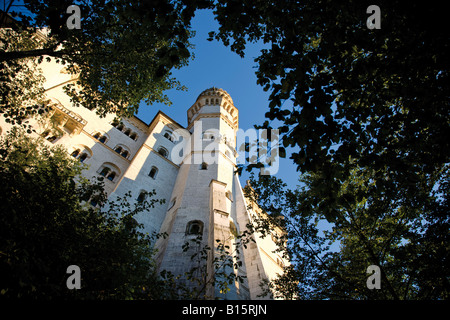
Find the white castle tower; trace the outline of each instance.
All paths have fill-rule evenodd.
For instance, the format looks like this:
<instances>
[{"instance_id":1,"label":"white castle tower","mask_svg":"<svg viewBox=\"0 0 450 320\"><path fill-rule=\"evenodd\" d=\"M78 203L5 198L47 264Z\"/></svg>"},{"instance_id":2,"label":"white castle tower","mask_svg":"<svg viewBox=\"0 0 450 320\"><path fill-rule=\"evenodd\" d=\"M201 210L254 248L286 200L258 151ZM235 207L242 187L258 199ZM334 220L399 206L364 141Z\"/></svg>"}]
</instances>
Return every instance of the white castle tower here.
<instances>
[{"instance_id":1,"label":"white castle tower","mask_svg":"<svg viewBox=\"0 0 450 320\"><path fill-rule=\"evenodd\" d=\"M160 253L158 260L161 264L161 269L169 270L176 274L183 274L194 268L202 267L208 273L203 276L205 295L213 297L220 294L220 289L214 291L213 280L217 266L213 266L212 261L219 254L213 249L220 243L229 247L228 251L232 256L234 238L239 231L237 212L237 201L236 193L242 193L236 173L236 158L235 146L238 127L238 111L228 93L222 89L212 88L202 92L198 97L193 106L187 111L188 117L188 127L191 137L187 150L179 170L172 194L168 211L160 231L165 232L170 236L159 244ZM248 288L233 286L233 290L228 294L232 298L250 298ZM206 247L211 248L201 262L191 256ZM183 251L182 244L201 237L201 242L190 246L189 250ZM239 270L239 276L246 276L245 270ZM229 270L216 270L220 272L233 272ZM224 263L222 258L218 264Z\"/></svg>"},{"instance_id":2,"label":"white castle tower","mask_svg":"<svg viewBox=\"0 0 450 320\"><path fill-rule=\"evenodd\" d=\"M131 192L133 201L142 201L146 192L156 191L155 199L164 199L165 203L137 215L136 220L144 225L144 232L166 233L168 237L162 238L155 244L157 251L156 259L160 270L167 270L187 281L185 273L196 269L198 277L204 279L203 284L187 284L198 289L209 298L219 297L229 299L257 299L262 290L260 286L262 281L276 278L288 262L276 253L277 246L270 236L263 237L257 233L252 235L254 241L247 244L247 248L240 248L240 253L236 256L234 242L246 229L246 224L254 222L255 217L265 217L258 206L245 198L236 170L236 134L238 130L238 111L228 93L222 89L212 88L203 91L187 111L188 125L184 127L162 112L158 113L148 125L136 116L116 122L112 114L100 119L94 111L73 106L63 89L64 84L78 80L53 61L43 63L42 67L46 80L45 87L51 110L47 117L57 126L51 129L40 121L29 119L35 130L31 135L43 137L48 144L65 146L71 155L88 166L83 172L84 177L103 176L107 193L111 199ZM220 283L221 273L233 273L240 278L229 285L229 290L222 290ZM234 267L221 262L224 267L218 271L214 260L229 256ZM0 134L5 134L12 126L0 116ZM230 253L224 254L217 248L220 243ZM274 227L271 233L278 234L283 231Z\"/></svg>"}]
</instances>

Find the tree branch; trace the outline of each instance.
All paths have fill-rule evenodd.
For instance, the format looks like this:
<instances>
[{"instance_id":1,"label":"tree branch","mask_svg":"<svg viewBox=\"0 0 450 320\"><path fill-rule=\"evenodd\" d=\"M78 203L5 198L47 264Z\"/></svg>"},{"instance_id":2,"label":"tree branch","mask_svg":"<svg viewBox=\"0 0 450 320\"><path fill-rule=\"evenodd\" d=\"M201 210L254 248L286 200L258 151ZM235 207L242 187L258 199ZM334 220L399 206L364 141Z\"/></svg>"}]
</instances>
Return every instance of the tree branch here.
<instances>
[{"instance_id":1,"label":"tree branch","mask_svg":"<svg viewBox=\"0 0 450 320\"><path fill-rule=\"evenodd\" d=\"M351 208L350 207L347 211L352 222L353 223L348 226L352 229L355 230L358 236L358 237L363 243L366 249L374 264L378 266L380 269L381 274L384 280L386 281L388 290L391 294L395 300L399 300L399 297L392 286L385 272L383 267L380 262L380 261L375 254L369 242L363 232L361 226L358 225L355 218L351 212ZM354 225L353 227L351 226Z\"/></svg>"},{"instance_id":2,"label":"tree branch","mask_svg":"<svg viewBox=\"0 0 450 320\"><path fill-rule=\"evenodd\" d=\"M52 46L52 47L40 49L37 49L22 51L0 52L0 62L8 61L25 58L33 57L37 57L45 55L56 57L60 58L68 54L66 51L55 51L55 46Z\"/></svg>"}]
</instances>

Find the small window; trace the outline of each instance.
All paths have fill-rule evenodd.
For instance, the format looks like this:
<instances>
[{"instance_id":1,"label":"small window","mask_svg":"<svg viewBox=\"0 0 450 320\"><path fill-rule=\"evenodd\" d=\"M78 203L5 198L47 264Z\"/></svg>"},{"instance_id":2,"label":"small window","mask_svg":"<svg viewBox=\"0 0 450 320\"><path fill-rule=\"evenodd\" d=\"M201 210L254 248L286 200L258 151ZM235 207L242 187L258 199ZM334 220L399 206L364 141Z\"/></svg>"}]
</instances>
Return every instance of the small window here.
<instances>
[{"instance_id":1,"label":"small window","mask_svg":"<svg viewBox=\"0 0 450 320\"><path fill-rule=\"evenodd\" d=\"M169 141L173 142L173 140L174 140L172 135L171 132L167 131L164 133L164 137L168 139Z\"/></svg>"},{"instance_id":2,"label":"small window","mask_svg":"<svg viewBox=\"0 0 450 320\"><path fill-rule=\"evenodd\" d=\"M107 177L108 180L113 181L116 175L116 174L113 170Z\"/></svg>"},{"instance_id":3,"label":"small window","mask_svg":"<svg viewBox=\"0 0 450 320\"><path fill-rule=\"evenodd\" d=\"M45 131L41 133L41 137L45 138L46 137L50 134L50 131L49 130L45 130Z\"/></svg>"},{"instance_id":4,"label":"small window","mask_svg":"<svg viewBox=\"0 0 450 320\"><path fill-rule=\"evenodd\" d=\"M127 157L129 154L130 153L126 150L124 150L121 154L122 157L127 158Z\"/></svg>"},{"instance_id":5,"label":"small window","mask_svg":"<svg viewBox=\"0 0 450 320\"><path fill-rule=\"evenodd\" d=\"M168 152L165 148L161 147L158 149L158 153L164 157L167 158L168 156Z\"/></svg>"},{"instance_id":6,"label":"small window","mask_svg":"<svg viewBox=\"0 0 450 320\"><path fill-rule=\"evenodd\" d=\"M122 151L122 147L119 146L115 148L115 151L120 154Z\"/></svg>"},{"instance_id":7,"label":"small window","mask_svg":"<svg viewBox=\"0 0 450 320\"><path fill-rule=\"evenodd\" d=\"M46 139L50 142L53 142L59 138L55 135L51 136Z\"/></svg>"},{"instance_id":8,"label":"small window","mask_svg":"<svg viewBox=\"0 0 450 320\"><path fill-rule=\"evenodd\" d=\"M99 174L102 176L107 177L105 176L109 173L110 169L111 168L105 167L104 167Z\"/></svg>"},{"instance_id":9,"label":"small window","mask_svg":"<svg viewBox=\"0 0 450 320\"><path fill-rule=\"evenodd\" d=\"M131 139L136 140L137 138L137 134L135 133L131 133L130 136Z\"/></svg>"},{"instance_id":10,"label":"small window","mask_svg":"<svg viewBox=\"0 0 450 320\"><path fill-rule=\"evenodd\" d=\"M100 175L113 182L118 175L120 175L120 171L118 167L111 163L106 163L102 165L97 172Z\"/></svg>"},{"instance_id":11,"label":"small window","mask_svg":"<svg viewBox=\"0 0 450 320\"><path fill-rule=\"evenodd\" d=\"M78 150L73 151L71 155L71 156L75 158L79 155L80 151L80 149L76 149Z\"/></svg>"},{"instance_id":12,"label":"small window","mask_svg":"<svg viewBox=\"0 0 450 320\"><path fill-rule=\"evenodd\" d=\"M88 155L87 153L83 153L79 158L79 161L82 162L83 162L87 159Z\"/></svg>"},{"instance_id":13,"label":"small window","mask_svg":"<svg viewBox=\"0 0 450 320\"><path fill-rule=\"evenodd\" d=\"M122 131L124 129L124 125L122 123L120 124L116 127L119 131Z\"/></svg>"},{"instance_id":14,"label":"small window","mask_svg":"<svg viewBox=\"0 0 450 320\"><path fill-rule=\"evenodd\" d=\"M142 203L146 198L147 196L147 192L143 191L141 191L139 195L136 200L137 200L138 203Z\"/></svg>"},{"instance_id":15,"label":"small window","mask_svg":"<svg viewBox=\"0 0 450 320\"><path fill-rule=\"evenodd\" d=\"M159 170L155 167L152 167L152 168L149 173L149 176L154 179L156 178L158 171Z\"/></svg>"},{"instance_id":16,"label":"small window","mask_svg":"<svg viewBox=\"0 0 450 320\"><path fill-rule=\"evenodd\" d=\"M186 231L186 235L202 235L203 231L203 222L196 220L192 221L191 221L187 224Z\"/></svg>"},{"instance_id":17,"label":"small window","mask_svg":"<svg viewBox=\"0 0 450 320\"><path fill-rule=\"evenodd\" d=\"M200 170L207 170L208 166L209 165L205 162L203 162L200 166Z\"/></svg>"},{"instance_id":18,"label":"small window","mask_svg":"<svg viewBox=\"0 0 450 320\"><path fill-rule=\"evenodd\" d=\"M130 136L131 132L131 129L127 129L124 133L125 135Z\"/></svg>"},{"instance_id":19,"label":"small window","mask_svg":"<svg viewBox=\"0 0 450 320\"><path fill-rule=\"evenodd\" d=\"M106 135L102 134L99 132L97 132L93 137L103 143L104 143L108 140L107 139Z\"/></svg>"},{"instance_id":20,"label":"small window","mask_svg":"<svg viewBox=\"0 0 450 320\"><path fill-rule=\"evenodd\" d=\"M88 147L84 146L79 147L71 153L71 156L78 159L81 162L83 162L88 158L92 156L92 152Z\"/></svg>"}]
</instances>

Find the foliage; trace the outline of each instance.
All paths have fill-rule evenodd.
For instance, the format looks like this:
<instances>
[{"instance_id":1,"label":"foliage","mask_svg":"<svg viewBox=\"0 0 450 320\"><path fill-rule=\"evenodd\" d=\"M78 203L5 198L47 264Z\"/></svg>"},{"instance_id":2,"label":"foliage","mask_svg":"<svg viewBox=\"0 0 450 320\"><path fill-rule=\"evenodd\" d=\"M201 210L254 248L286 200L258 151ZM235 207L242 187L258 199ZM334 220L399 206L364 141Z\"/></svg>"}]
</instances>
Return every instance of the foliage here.
<instances>
[{"instance_id":1,"label":"foliage","mask_svg":"<svg viewBox=\"0 0 450 320\"><path fill-rule=\"evenodd\" d=\"M240 55L244 55L246 43L260 40L269 45L256 59L258 83L271 93L267 120L261 127L266 129L279 122L283 146L293 148L291 157L301 173L302 188L292 191L282 190L279 184L269 189L260 178L254 189L267 189L268 201L261 194L259 202L273 201L273 208L267 203L265 208L269 213L276 209L289 217L290 253L294 262L289 275L300 281L299 297L308 298L424 298L433 299L448 298L449 287L448 276L448 178L450 118L448 94L450 90L449 67L449 31L444 24L445 18L439 6L425 3L378 1L381 12L381 29L370 30L366 26L368 1L304 1L300 4L294 1L219 1L214 11L220 24L219 32L210 32L210 39L218 39ZM380 265L382 273L383 291L365 290L366 268L372 264ZM332 224L330 233L321 234L318 224ZM343 246L335 252L327 250L330 240Z\"/></svg>"},{"instance_id":2,"label":"foliage","mask_svg":"<svg viewBox=\"0 0 450 320\"><path fill-rule=\"evenodd\" d=\"M8 62L0 62L0 114L2 114L7 122L22 124L26 127L26 120L29 115L42 114L45 110L42 105L44 100L44 87L43 89L44 78L36 60L29 59L16 60ZM10 29L3 29L0 33L0 40L2 44L2 50L6 51L27 50L35 47L35 41L26 34L20 34Z\"/></svg>"},{"instance_id":3,"label":"foliage","mask_svg":"<svg viewBox=\"0 0 450 320\"><path fill-rule=\"evenodd\" d=\"M361 169L352 173L352 177L337 189L334 205L326 204L330 200L322 198L324 177L318 174L306 174L301 177L302 186L294 190L289 190L277 177L261 176L257 179L252 176L251 180L255 190L246 195L259 200L260 205L272 217L273 224L282 221L280 226L286 229L287 235L279 240L280 248L287 241L286 253L290 257L291 265L286 268L284 274L270 284L276 296L283 298L320 299L448 299L450 292L448 261L450 257L450 251L448 246L450 221L448 214L450 171L447 165L441 174L443 178L430 183L425 176L420 180L424 187L415 191L421 203L405 201L404 196L395 191L395 185L389 192L395 192L395 197L389 196L378 197L372 190L376 187L369 170ZM366 285L367 277L366 270L369 265L378 265L381 270L381 290L369 290ZM259 231L268 232L267 225L260 224ZM327 212L330 207L334 210L332 220ZM284 219L274 219L282 212Z\"/></svg>"},{"instance_id":4,"label":"foliage","mask_svg":"<svg viewBox=\"0 0 450 320\"><path fill-rule=\"evenodd\" d=\"M160 281L152 258L153 250L153 238L139 231L141 226L132 218L139 212L148 210L161 201L152 199L136 205L130 203L130 194L113 201L106 201L102 182L93 183L79 176L83 167L60 147L48 147L44 141L31 139L17 129L1 140L0 153L1 157L0 168L1 179L0 224L0 297L7 298L49 299L155 299L164 297L164 283ZM81 290L69 290L66 285L66 281L69 276L66 272L67 266L74 264L81 268ZM97 203L96 207L90 205L91 201Z\"/></svg>"},{"instance_id":5,"label":"foliage","mask_svg":"<svg viewBox=\"0 0 450 320\"><path fill-rule=\"evenodd\" d=\"M37 42L34 48L14 48L10 46L0 51L0 62L7 65L16 64L24 58L31 58L38 61L51 57L64 64L69 72L77 75L77 82L66 85L66 90L75 105L95 110L101 115L114 111L121 116L130 116L137 112L140 102L144 101L148 104L159 102L169 103L168 97L163 93L168 89L175 88L180 89L184 88L171 76L171 70L185 65L188 61L191 46L188 39L194 34L190 30L190 21L196 9L209 7L209 1L202 0L194 1L172 0L134 1L112 1L96 0L87 2L67 0L49 1L25 0L24 4L29 14L17 13L19 22L14 28L19 37L32 37L36 28L46 28L47 37L46 41ZM81 29L68 29L66 23L70 15L65 12L70 5L79 5L81 17Z\"/></svg>"},{"instance_id":6,"label":"foliage","mask_svg":"<svg viewBox=\"0 0 450 320\"><path fill-rule=\"evenodd\" d=\"M338 1L306 1L301 5L291 1L262 1L218 1L215 13L221 26L218 33L211 33L211 37L221 40L239 54L244 55L246 41L262 40L271 45L270 49L264 49L256 61L258 65L258 82L264 89L271 91L268 118L283 121L279 132L286 133L283 138L284 146L299 147L300 151L291 156L302 172L320 170L334 162L332 176L337 179L353 170L349 164L349 157L360 159L360 164L380 168L387 166L395 173L399 168L413 172L421 171L432 172L435 164L440 164L448 160L449 109L448 94L449 90L448 55L449 28L441 28L439 6L411 4L400 5L385 1L380 2L382 26L380 30L369 30L366 26L366 3L362 1L352 1L343 5ZM293 105L284 104L289 99Z\"/></svg>"},{"instance_id":7,"label":"foliage","mask_svg":"<svg viewBox=\"0 0 450 320\"><path fill-rule=\"evenodd\" d=\"M194 261L194 266L188 271L183 274L176 275L166 270L161 270L161 276L167 288L171 288L169 298L173 299L192 300L219 299L226 298L227 294L237 282L244 283L247 276L241 274L238 269L243 263L243 257L240 251L246 247L249 242L254 241L253 236L253 231L246 230L239 234L232 235L227 239L216 239L216 243L212 246L205 244L201 235L186 241L182 246L183 252L189 254L192 261Z\"/></svg>"}]
</instances>

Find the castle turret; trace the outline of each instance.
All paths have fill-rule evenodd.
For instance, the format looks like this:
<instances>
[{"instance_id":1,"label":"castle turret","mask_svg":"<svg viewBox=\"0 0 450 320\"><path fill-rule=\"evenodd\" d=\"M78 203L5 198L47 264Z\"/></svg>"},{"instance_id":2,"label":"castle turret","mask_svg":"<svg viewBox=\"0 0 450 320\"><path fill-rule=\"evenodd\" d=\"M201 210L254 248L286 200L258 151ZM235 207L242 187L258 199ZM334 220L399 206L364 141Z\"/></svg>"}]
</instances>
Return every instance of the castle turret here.
<instances>
[{"instance_id":1,"label":"castle turret","mask_svg":"<svg viewBox=\"0 0 450 320\"><path fill-rule=\"evenodd\" d=\"M218 244L229 247L227 251L231 252L235 237L238 228L236 218L235 198L236 188L235 170L236 166L235 152L236 134L238 127L238 111L228 93L223 89L212 88L202 92L187 113L188 117L188 129L191 134L191 147L180 166L179 173L172 194L168 212L160 232L166 232L169 236L159 244L161 269L165 269L178 275L198 268L198 277L204 277L204 286L202 294L212 297L220 295L220 288L214 288L215 275L213 261L219 255ZM238 291L232 283L232 289L228 294L227 298L248 298L248 292ZM201 262L200 254L204 248L211 248ZM182 250L185 243L191 244L188 250ZM218 271L230 274L234 269ZM196 259L191 259L192 255L196 255ZM230 252L229 259L234 259ZM193 240L197 240L195 246Z\"/></svg>"}]
</instances>

